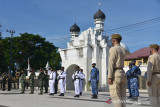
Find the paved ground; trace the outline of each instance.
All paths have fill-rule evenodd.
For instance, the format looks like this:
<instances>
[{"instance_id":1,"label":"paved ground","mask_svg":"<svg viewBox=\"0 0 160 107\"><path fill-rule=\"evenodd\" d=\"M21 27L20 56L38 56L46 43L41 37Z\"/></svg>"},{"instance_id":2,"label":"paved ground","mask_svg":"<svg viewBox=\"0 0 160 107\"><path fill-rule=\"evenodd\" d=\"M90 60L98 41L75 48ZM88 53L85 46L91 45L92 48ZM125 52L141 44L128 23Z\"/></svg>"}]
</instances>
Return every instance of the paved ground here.
<instances>
[{"instance_id":1,"label":"paved ground","mask_svg":"<svg viewBox=\"0 0 160 107\"><path fill-rule=\"evenodd\" d=\"M63 97L59 97L58 95L50 96L48 94L38 95L39 91L37 89L33 95L27 94L30 92L28 91L27 90L25 94L19 94L19 90L13 90L9 92L7 91L1 91L0 89L0 107L52 107L50 106L59 107L113 107L113 104L106 103L106 102L109 98L110 97L108 92L99 92L99 94L98 99L91 99L91 92L85 92L82 94L84 95L79 98L74 98L74 92L70 91L67 91L66 95ZM148 98L148 95L146 91L142 91L140 94L139 101L138 103L134 103L130 101L132 100L128 100L127 107L148 107L150 106Z\"/></svg>"}]
</instances>

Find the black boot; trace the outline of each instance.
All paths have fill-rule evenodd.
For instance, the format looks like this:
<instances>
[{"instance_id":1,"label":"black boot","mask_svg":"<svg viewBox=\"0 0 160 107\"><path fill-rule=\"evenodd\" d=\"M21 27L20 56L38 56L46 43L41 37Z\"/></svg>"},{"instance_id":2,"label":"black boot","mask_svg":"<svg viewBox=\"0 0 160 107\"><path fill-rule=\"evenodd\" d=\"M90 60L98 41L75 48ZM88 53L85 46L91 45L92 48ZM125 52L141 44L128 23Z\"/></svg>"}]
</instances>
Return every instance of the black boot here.
<instances>
[{"instance_id":1,"label":"black boot","mask_svg":"<svg viewBox=\"0 0 160 107\"><path fill-rule=\"evenodd\" d=\"M64 94L63 92L61 96L64 96Z\"/></svg>"},{"instance_id":2,"label":"black boot","mask_svg":"<svg viewBox=\"0 0 160 107\"><path fill-rule=\"evenodd\" d=\"M62 96L62 92L61 94L58 96Z\"/></svg>"},{"instance_id":3,"label":"black boot","mask_svg":"<svg viewBox=\"0 0 160 107\"><path fill-rule=\"evenodd\" d=\"M49 95L54 95L54 93L50 93Z\"/></svg>"},{"instance_id":4,"label":"black boot","mask_svg":"<svg viewBox=\"0 0 160 107\"><path fill-rule=\"evenodd\" d=\"M93 95L92 98L93 99L97 99L97 95Z\"/></svg>"},{"instance_id":5,"label":"black boot","mask_svg":"<svg viewBox=\"0 0 160 107\"><path fill-rule=\"evenodd\" d=\"M58 96L64 96L64 93L62 93Z\"/></svg>"},{"instance_id":6,"label":"black boot","mask_svg":"<svg viewBox=\"0 0 160 107\"><path fill-rule=\"evenodd\" d=\"M79 97L79 95L75 95L74 97Z\"/></svg>"},{"instance_id":7,"label":"black boot","mask_svg":"<svg viewBox=\"0 0 160 107\"><path fill-rule=\"evenodd\" d=\"M91 98L94 98L95 97L94 93Z\"/></svg>"},{"instance_id":8,"label":"black boot","mask_svg":"<svg viewBox=\"0 0 160 107\"><path fill-rule=\"evenodd\" d=\"M82 95L82 92L80 92L80 95Z\"/></svg>"}]
</instances>

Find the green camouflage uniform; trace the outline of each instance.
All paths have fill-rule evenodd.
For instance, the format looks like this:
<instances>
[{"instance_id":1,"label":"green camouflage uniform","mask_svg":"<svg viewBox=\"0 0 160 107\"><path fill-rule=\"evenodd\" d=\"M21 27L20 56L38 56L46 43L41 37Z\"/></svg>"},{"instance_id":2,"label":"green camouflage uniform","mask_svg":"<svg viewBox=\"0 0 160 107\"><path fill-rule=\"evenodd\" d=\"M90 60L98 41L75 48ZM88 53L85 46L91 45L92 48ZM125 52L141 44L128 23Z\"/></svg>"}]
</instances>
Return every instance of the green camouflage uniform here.
<instances>
[{"instance_id":1,"label":"green camouflage uniform","mask_svg":"<svg viewBox=\"0 0 160 107\"><path fill-rule=\"evenodd\" d=\"M7 76L8 87L8 91L10 91L12 87L11 88L12 83L10 82L12 82L12 78L11 74Z\"/></svg>"},{"instance_id":2,"label":"green camouflage uniform","mask_svg":"<svg viewBox=\"0 0 160 107\"><path fill-rule=\"evenodd\" d=\"M44 72L40 72L39 76L38 77L39 82L40 94L44 93L43 92L43 88L44 76Z\"/></svg>"},{"instance_id":3,"label":"green camouflage uniform","mask_svg":"<svg viewBox=\"0 0 160 107\"><path fill-rule=\"evenodd\" d=\"M25 89L26 76L24 72L21 76L21 93L24 93Z\"/></svg>"},{"instance_id":4,"label":"green camouflage uniform","mask_svg":"<svg viewBox=\"0 0 160 107\"><path fill-rule=\"evenodd\" d=\"M31 94L35 93L34 92L34 77L36 77L35 73L31 73L29 77L29 85L30 83Z\"/></svg>"},{"instance_id":5,"label":"green camouflage uniform","mask_svg":"<svg viewBox=\"0 0 160 107\"><path fill-rule=\"evenodd\" d=\"M44 83L45 93L48 93L49 79L49 75L45 74L44 75Z\"/></svg>"}]
</instances>

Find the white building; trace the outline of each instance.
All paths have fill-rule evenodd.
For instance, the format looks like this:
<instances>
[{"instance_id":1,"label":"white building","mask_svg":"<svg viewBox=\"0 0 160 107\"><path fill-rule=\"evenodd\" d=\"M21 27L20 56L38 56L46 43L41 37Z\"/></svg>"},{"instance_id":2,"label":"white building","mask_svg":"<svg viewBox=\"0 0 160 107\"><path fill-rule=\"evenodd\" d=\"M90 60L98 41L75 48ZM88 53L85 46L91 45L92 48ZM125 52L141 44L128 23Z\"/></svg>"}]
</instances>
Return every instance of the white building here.
<instances>
[{"instance_id":1,"label":"white building","mask_svg":"<svg viewBox=\"0 0 160 107\"><path fill-rule=\"evenodd\" d=\"M107 81L107 77L108 61L108 51L109 53L108 39L109 38L104 35L103 36L104 27L105 15L100 9L94 14L94 18L95 26L94 28L90 28L80 33L80 28L75 24L70 28L71 38L70 37L70 42L67 43L67 48L65 49L59 49L62 61L62 66L66 68L65 69L67 72L66 89L69 90L73 90L74 88L74 87L71 76L74 72L77 65L84 71L86 80L86 84L87 84L90 77L90 72L92 67L92 63L96 63L98 65L96 65L100 72L99 89L99 90L103 91L107 91L108 90ZM87 89L87 87L85 87L85 92Z\"/></svg>"}]
</instances>

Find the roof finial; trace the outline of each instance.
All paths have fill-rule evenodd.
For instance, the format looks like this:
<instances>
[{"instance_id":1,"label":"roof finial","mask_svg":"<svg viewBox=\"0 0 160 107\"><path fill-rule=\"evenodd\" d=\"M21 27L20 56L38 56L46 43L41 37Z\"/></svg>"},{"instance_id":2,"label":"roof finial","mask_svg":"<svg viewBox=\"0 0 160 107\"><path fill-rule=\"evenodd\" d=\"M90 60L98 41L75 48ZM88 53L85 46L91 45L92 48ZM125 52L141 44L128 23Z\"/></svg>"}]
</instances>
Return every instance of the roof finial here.
<instances>
[{"instance_id":1,"label":"roof finial","mask_svg":"<svg viewBox=\"0 0 160 107\"><path fill-rule=\"evenodd\" d=\"M98 3L100 9L101 6L101 2Z\"/></svg>"}]
</instances>

